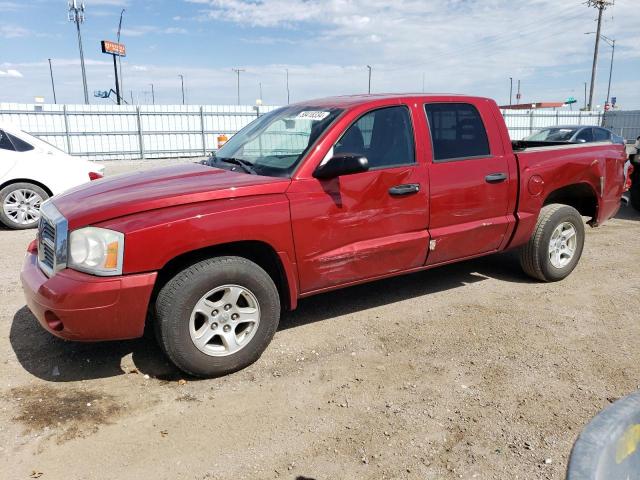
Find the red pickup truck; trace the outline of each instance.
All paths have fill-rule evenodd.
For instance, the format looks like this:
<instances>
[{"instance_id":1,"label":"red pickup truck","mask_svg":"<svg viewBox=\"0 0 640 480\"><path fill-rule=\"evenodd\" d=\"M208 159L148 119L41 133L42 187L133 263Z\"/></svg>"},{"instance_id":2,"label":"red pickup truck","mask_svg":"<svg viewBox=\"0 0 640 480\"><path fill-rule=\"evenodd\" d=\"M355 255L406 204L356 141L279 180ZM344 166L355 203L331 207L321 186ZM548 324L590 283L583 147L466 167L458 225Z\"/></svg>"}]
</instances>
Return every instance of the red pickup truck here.
<instances>
[{"instance_id":1,"label":"red pickup truck","mask_svg":"<svg viewBox=\"0 0 640 480\"><path fill-rule=\"evenodd\" d=\"M275 334L282 309L295 309L299 298L376 279L413 272L518 247L525 272L542 281L557 281L571 273L581 256L585 234L582 215L595 227L616 214L623 190L624 146L606 142L571 145L511 141L498 107L493 100L469 96L400 94L335 97L287 106L263 115L234 136L204 164L187 164L99 180L56 197L43 205L37 238L29 247L21 277L29 308L47 331L64 339L87 341L126 339L142 336L145 325L153 326L162 349L180 369L197 376L216 376L237 370L255 362Z\"/></svg>"}]
</instances>

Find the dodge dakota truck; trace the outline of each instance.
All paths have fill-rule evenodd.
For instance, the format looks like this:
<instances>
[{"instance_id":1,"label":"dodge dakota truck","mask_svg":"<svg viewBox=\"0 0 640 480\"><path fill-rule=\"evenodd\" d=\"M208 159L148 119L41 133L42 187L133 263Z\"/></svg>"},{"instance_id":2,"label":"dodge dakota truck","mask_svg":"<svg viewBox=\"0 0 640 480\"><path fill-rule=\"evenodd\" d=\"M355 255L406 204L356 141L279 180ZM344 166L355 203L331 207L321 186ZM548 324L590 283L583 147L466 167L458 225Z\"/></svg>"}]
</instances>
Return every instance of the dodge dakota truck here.
<instances>
[{"instance_id":1,"label":"dodge dakota truck","mask_svg":"<svg viewBox=\"0 0 640 480\"><path fill-rule=\"evenodd\" d=\"M266 113L235 135L204 164L186 164L98 180L44 202L36 240L29 245L21 277L28 306L45 330L66 340L89 341L128 339L141 336L146 327L154 329L161 348L175 365L191 375L209 377L231 373L256 361L275 335L282 309L295 309L299 299L335 289L517 248L524 272L541 281L558 281L569 275L581 257L585 236L584 218L595 228L617 213L623 189L624 146L607 142L579 144L511 141L504 121L494 100L470 96L397 94L335 97L291 105Z\"/></svg>"}]
</instances>

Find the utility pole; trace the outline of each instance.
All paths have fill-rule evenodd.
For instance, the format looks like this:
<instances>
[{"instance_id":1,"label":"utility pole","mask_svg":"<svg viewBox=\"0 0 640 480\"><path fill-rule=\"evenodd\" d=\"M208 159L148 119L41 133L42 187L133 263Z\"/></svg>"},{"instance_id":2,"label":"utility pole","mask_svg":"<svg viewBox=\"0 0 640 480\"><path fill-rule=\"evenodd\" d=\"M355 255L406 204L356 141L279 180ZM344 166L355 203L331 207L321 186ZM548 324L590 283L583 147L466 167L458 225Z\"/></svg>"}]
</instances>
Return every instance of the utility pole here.
<instances>
[{"instance_id":1,"label":"utility pole","mask_svg":"<svg viewBox=\"0 0 640 480\"><path fill-rule=\"evenodd\" d=\"M231 70L236 73L237 77L237 104L240 105L240 73L245 71L244 69L234 68Z\"/></svg>"},{"instance_id":2,"label":"utility pole","mask_svg":"<svg viewBox=\"0 0 640 480\"><path fill-rule=\"evenodd\" d=\"M184 85L184 76L181 74L177 75L181 78L181 83L182 99L182 103L184 106L185 102Z\"/></svg>"},{"instance_id":3,"label":"utility pole","mask_svg":"<svg viewBox=\"0 0 640 480\"><path fill-rule=\"evenodd\" d=\"M518 79L517 86L516 103L518 104L520 103L521 95L521 89L520 91L521 81L519 80Z\"/></svg>"},{"instance_id":4,"label":"utility pole","mask_svg":"<svg viewBox=\"0 0 640 480\"><path fill-rule=\"evenodd\" d=\"M77 0L70 0L68 4L69 11L68 12L68 19L76 24L81 66L82 77L83 83L85 104L89 104L89 100L87 84L85 67L81 35L80 24L84 22L85 18L84 12L85 8L84 3L77 4Z\"/></svg>"},{"instance_id":5,"label":"utility pole","mask_svg":"<svg viewBox=\"0 0 640 480\"><path fill-rule=\"evenodd\" d=\"M603 11L614 4L614 0L587 0L587 6L597 8L598 10L598 15L596 37L594 51L592 68L590 89L588 105L588 110L592 110L593 104L593 99L597 66L599 43L601 35L601 24Z\"/></svg>"},{"instance_id":6,"label":"utility pole","mask_svg":"<svg viewBox=\"0 0 640 480\"><path fill-rule=\"evenodd\" d=\"M152 100L152 104L155 105L155 100L154 87L153 83L150 84L151 88Z\"/></svg>"},{"instance_id":7,"label":"utility pole","mask_svg":"<svg viewBox=\"0 0 640 480\"><path fill-rule=\"evenodd\" d=\"M612 49L610 67L608 86L607 93L607 103L610 104L611 83L612 79L612 73L614 57L615 49L615 45L616 41L615 40L611 40L611 45Z\"/></svg>"},{"instance_id":8,"label":"utility pole","mask_svg":"<svg viewBox=\"0 0 640 480\"><path fill-rule=\"evenodd\" d=\"M54 104L57 104L56 94L54 80L52 69L52 65L50 57L48 60L49 63L51 80L53 95L54 100Z\"/></svg>"},{"instance_id":9,"label":"utility pole","mask_svg":"<svg viewBox=\"0 0 640 480\"><path fill-rule=\"evenodd\" d=\"M123 77L121 63L121 56L118 56L118 65L120 76L120 90L124 93ZM125 11L124 7L121 11L118 29L117 32L117 41L118 45L120 43L121 31L123 15Z\"/></svg>"},{"instance_id":10,"label":"utility pole","mask_svg":"<svg viewBox=\"0 0 640 480\"><path fill-rule=\"evenodd\" d=\"M510 86L509 101L509 105L512 105L512 101L513 87L513 78L511 77L509 77L510 81Z\"/></svg>"},{"instance_id":11,"label":"utility pole","mask_svg":"<svg viewBox=\"0 0 640 480\"><path fill-rule=\"evenodd\" d=\"M372 68L370 65L366 65L366 66L368 70L368 92L370 95L371 91L371 80Z\"/></svg>"},{"instance_id":12,"label":"utility pole","mask_svg":"<svg viewBox=\"0 0 640 480\"><path fill-rule=\"evenodd\" d=\"M259 98L262 103L263 98L262 85L262 84L263 83L259 82Z\"/></svg>"},{"instance_id":13,"label":"utility pole","mask_svg":"<svg viewBox=\"0 0 640 480\"><path fill-rule=\"evenodd\" d=\"M289 79L289 70L287 69L285 69L286 75L286 82L287 100L287 104L291 103L290 102L290 98Z\"/></svg>"},{"instance_id":14,"label":"utility pole","mask_svg":"<svg viewBox=\"0 0 640 480\"><path fill-rule=\"evenodd\" d=\"M587 82L584 82L584 106L583 110L586 111L587 111Z\"/></svg>"}]
</instances>

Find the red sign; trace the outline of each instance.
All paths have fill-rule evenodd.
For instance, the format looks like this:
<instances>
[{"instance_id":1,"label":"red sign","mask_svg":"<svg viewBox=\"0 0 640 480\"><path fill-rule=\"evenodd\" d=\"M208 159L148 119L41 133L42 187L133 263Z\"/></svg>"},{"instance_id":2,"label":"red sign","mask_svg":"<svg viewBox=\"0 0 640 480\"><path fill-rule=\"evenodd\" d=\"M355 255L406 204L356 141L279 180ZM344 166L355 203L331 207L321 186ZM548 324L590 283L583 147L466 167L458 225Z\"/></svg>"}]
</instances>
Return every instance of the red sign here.
<instances>
[{"instance_id":1,"label":"red sign","mask_svg":"<svg viewBox=\"0 0 640 480\"><path fill-rule=\"evenodd\" d=\"M126 51L125 46L126 45L110 41L105 40L101 41L102 53L110 54L123 57L126 56Z\"/></svg>"}]
</instances>

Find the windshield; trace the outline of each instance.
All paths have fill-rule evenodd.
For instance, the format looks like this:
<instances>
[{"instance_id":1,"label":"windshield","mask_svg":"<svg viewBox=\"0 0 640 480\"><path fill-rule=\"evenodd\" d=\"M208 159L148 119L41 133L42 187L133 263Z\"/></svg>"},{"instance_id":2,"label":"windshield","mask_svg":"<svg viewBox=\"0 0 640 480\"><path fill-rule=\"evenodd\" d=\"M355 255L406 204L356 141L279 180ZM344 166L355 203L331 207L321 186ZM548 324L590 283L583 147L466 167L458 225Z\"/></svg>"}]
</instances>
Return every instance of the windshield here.
<instances>
[{"instance_id":1,"label":"windshield","mask_svg":"<svg viewBox=\"0 0 640 480\"><path fill-rule=\"evenodd\" d=\"M556 128L549 128L541 130L526 138L524 140L535 141L570 141L573 136L574 136L578 129L572 128L563 128L560 127Z\"/></svg>"},{"instance_id":2,"label":"windshield","mask_svg":"<svg viewBox=\"0 0 640 480\"><path fill-rule=\"evenodd\" d=\"M219 166L224 163L245 165L247 171L261 175L289 177L312 145L335 119L342 113L343 109L308 106L293 106L281 108L266 114L255 120L235 135L221 148L216 153L209 164Z\"/></svg>"}]
</instances>

